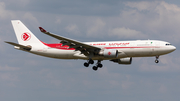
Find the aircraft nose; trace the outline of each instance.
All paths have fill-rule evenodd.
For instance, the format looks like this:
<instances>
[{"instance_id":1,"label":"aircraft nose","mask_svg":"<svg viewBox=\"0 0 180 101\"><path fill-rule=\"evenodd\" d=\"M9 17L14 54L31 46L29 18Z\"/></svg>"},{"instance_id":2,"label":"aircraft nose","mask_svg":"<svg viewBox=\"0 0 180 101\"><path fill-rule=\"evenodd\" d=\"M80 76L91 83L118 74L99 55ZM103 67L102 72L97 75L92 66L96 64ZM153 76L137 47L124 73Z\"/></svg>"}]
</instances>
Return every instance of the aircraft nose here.
<instances>
[{"instance_id":1,"label":"aircraft nose","mask_svg":"<svg viewBox=\"0 0 180 101\"><path fill-rule=\"evenodd\" d=\"M169 52L172 52L176 50L176 47L174 46L170 46L168 49Z\"/></svg>"},{"instance_id":2,"label":"aircraft nose","mask_svg":"<svg viewBox=\"0 0 180 101\"><path fill-rule=\"evenodd\" d=\"M174 51L176 50L176 47L174 46L172 46L171 50Z\"/></svg>"},{"instance_id":3,"label":"aircraft nose","mask_svg":"<svg viewBox=\"0 0 180 101\"><path fill-rule=\"evenodd\" d=\"M176 50L176 47L174 46L166 46L168 47L161 52L163 52L167 53L165 54L170 53Z\"/></svg>"}]
</instances>

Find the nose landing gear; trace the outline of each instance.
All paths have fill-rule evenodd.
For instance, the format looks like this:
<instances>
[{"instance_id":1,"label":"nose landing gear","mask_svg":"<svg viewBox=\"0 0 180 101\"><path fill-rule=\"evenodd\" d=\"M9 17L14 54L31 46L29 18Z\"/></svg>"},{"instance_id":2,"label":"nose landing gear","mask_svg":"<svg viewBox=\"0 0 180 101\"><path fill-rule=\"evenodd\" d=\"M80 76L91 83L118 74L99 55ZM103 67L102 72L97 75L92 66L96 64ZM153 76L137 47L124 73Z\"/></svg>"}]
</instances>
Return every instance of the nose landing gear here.
<instances>
[{"instance_id":1,"label":"nose landing gear","mask_svg":"<svg viewBox=\"0 0 180 101\"><path fill-rule=\"evenodd\" d=\"M156 58L155 63L159 63L159 59L158 61L159 57L160 56L156 56Z\"/></svg>"}]
</instances>

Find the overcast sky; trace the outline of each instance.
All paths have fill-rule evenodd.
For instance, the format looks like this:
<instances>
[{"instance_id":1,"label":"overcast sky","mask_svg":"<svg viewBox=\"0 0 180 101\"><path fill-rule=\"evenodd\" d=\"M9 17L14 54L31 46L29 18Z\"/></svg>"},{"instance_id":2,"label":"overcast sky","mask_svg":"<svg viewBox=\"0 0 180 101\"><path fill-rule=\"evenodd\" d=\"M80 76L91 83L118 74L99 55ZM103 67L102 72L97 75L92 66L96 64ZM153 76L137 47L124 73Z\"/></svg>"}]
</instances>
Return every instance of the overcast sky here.
<instances>
[{"instance_id":1,"label":"overcast sky","mask_svg":"<svg viewBox=\"0 0 180 101\"><path fill-rule=\"evenodd\" d=\"M179 101L180 87L180 44L180 0L144 0L146 1L138 0L0 0L0 64L0 100L3 101L111 101L175 101ZM155 57L139 58L133 58L132 65L121 65L108 61L103 61L104 68L94 71L90 68L86 68L82 65L86 60L66 60L54 59L38 56L14 49L14 47L3 42L8 41L17 42L11 23L11 20L20 20L41 40L47 43L55 43L60 41L43 34L39 31L38 27L42 26L47 30L51 32L83 42L92 41L112 41L148 39L167 41L177 47L177 50L172 53L160 57L160 64L155 63Z\"/></svg>"}]
</instances>

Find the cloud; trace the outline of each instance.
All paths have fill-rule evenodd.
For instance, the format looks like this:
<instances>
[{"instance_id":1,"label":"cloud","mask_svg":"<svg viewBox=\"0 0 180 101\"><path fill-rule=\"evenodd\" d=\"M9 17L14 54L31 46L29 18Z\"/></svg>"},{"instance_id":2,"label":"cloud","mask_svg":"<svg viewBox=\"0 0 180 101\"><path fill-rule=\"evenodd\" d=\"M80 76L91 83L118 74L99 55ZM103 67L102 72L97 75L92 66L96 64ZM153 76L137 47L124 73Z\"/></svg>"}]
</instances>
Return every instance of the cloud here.
<instances>
[{"instance_id":1,"label":"cloud","mask_svg":"<svg viewBox=\"0 0 180 101\"><path fill-rule=\"evenodd\" d=\"M159 89L157 90L162 93L166 93L167 91L167 87L165 85L161 85Z\"/></svg>"},{"instance_id":2,"label":"cloud","mask_svg":"<svg viewBox=\"0 0 180 101\"><path fill-rule=\"evenodd\" d=\"M15 16L13 12L6 10L6 6L4 2L0 2L0 19L3 20L1 19L13 18Z\"/></svg>"},{"instance_id":3,"label":"cloud","mask_svg":"<svg viewBox=\"0 0 180 101\"><path fill-rule=\"evenodd\" d=\"M132 86L133 82L127 81L123 81L121 85L123 89L128 89Z\"/></svg>"},{"instance_id":4,"label":"cloud","mask_svg":"<svg viewBox=\"0 0 180 101\"><path fill-rule=\"evenodd\" d=\"M8 73L1 73L0 76L0 80L7 81L12 81L10 82L18 81L18 79L17 75L12 74Z\"/></svg>"},{"instance_id":5,"label":"cloud","mask_svg":"<svg viewBox=\"0 0 180 101\"><path fill-rule=\"evenodd\" d=\"M39 22L35 16L31 13L30 12L26 12L22 17L25 21L29 22L30 24L35 26L36 29L38 27L36 26L40 26Z\"/></svg>"},{"instance_id":6,"label":"cloud","mask_svg":"<svg viewBox=\"0 0 180 101\"><path fill-rule=\"evenodd\" d=\"M96 1L80 0L76 0L76 2L75 2L72 0L65 1L59 0L60 1L56 0L50 1L46 0L37 2L36 0L25 0L25 4L27 4L28 5L24 7L23 8L21 4L20 7L9 7L18 10L16 9L23 11L22 7L24 10L41 12L46 13L53 14L57 14L57 12L60 12L61 14L68 15L82 15L89 16L93 15L98 16L109 16L109 12L112 15L118 14L118 11L112 9L117 8L119 8L118 4L121 4L118 2L120 2L119 0L115 0L110 2L108 1ZM16 1L19 3L21 0ZM15 4L17 4L16 2ZM41 5L43 6L40 6Z\"/></svg>"},{"instance_id":7,"label":"cloud","mask_svg":"<svg viewBox=\"0 0 180 101\"><path fill-rule=\"evenodd\" d=\"M4 66L0 66L0 71L12 71L19 70L19 68L15 67Z\"/></svg>"},{"instance_id":8,"label":"cloud","mask_svg":"<svg viewBox=\"0 0 180 101\"><path fill-rule=\"evenodd\" d=\"M77 35L81 34L80 33L78 26L75 24L71 24L69 25L64 29L68 32L76 35Z\"/></svg>"},{"instance_id":9,"label":"cloud","mask_svg":"<svg viewBox=\"0 0 180 101\"><path fill-rule=\"evenodd\" d=\"M103 33L101 32L104 28L106 24L102 19L99 18L97 19L91 23L90 27L88 27L87 34L88 37L96 37L100 35L101 34Z\"/></svg>"},{"instance_id":10,"label":"cloud","mask_svg":"<svg viewBox=\"0 0 180 101\"><path fill-rule=\"evenodd\" d=\"M109 31L109 36L113 35L114 36L121 38L142 38L147 37L139 31L134 30L127 28L123 27L121 28L115 28Z\"/></svg>"},{"instance_id":11,"label":"cloud","mask_svg":"<svg viewBox=\"0 0 180 101\"><path fill-rule=\"evenodd\" d=\"M139 2L126 2L125 5L131 7L131 8L135 8L139 10L140 11L144 11L148 10L148 11L153 9L157 7L155 6L157 6L159 2L155 1L150 1L152 2L146 1L143 1Z\"/></svg>"},{"instance_id":12,"label":"cloud","mask_svg":"<svg viewBox=\"0 0 180 101\"><path fill-rule=\"evenodd\" d=\"M167 72L175 72L180 70L180 68L177 60L179 60L179 58L177 57L172 56L174 55L163 55L165 56L160 56L160 63L156 64L155 65L154 61L151 60L153 59L151 58L144 60L140 60L138 61L143 61L141 65L140 65L138 69L140 70L138 71L145 72L162 72L160 73ZM150 61L152 61L153 62L149 62ZM155 61L155 58L154 59Z\"/></svg>"},{"instance_id":13,"label":"cloud","mask_svg":"<svg viewBox=\"0 0 180 101\"><path fill-rule=\"evenodd\" d=\"M156 36L158 39L162 39L169 40L173 41L173 43L179 43L179 40L175 37L180 37L180 35L178 34L180 31L180 29L177 27L180 26L180 18L179 20L180 14L180 7L174 4L170 4L163 1L150 1L152 2L146 1L141 1L139 2L126 2L125 5L132 9L129 9L123 10L121 15L123 18L124 19L132 19L131 25L132 23L133 27L136 23L139 28L137 28L137 29L141 28L141 32L148 33L152 37Z\"/></svg>"},{"instance_id":14,"label":"cloud","mask_svg":"<svg viewBox=\"0 0 180 101\"><path fill-rule=\"evenodd\" d=\"M16 81L17 83L19 81L19 77L18 76L15 72L17 72L21 69L17 67L4 66L0 66L0 73L1 71L0 76L1 86L14 87L18 86L16 85Z\"/></svg>"}]
</instances>

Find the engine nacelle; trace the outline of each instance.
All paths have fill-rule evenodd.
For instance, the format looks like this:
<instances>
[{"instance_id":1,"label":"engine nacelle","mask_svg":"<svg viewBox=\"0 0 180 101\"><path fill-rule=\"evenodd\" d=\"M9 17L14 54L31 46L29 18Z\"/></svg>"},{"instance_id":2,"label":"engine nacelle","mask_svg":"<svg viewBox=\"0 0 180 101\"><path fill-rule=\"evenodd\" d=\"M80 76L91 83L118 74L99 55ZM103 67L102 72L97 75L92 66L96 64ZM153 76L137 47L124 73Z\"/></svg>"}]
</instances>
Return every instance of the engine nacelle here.
<instances>
[{"instance_id":1,"label":"engine nacelle","mask_svg":"<svg viewBox=\"0 0 180 101\"><path fill-rule=\"evenodd\" d=\"M118 59L109 60L120 64L131 64L132 62L132 57L128 58L124 58Z\"/></svg>"},{"instance_id":2,"label":"engine nacelle","mask_svg":"<svg viewBox=\"0 0 180 101\"><path fill-rule=\"evenodd\" d=\"M104 57L111 58L116 58L118 55L118 51L114 49L106 49L101 51L100 50L99 55L103 55Z\"/></svg>"}]
</instances>

